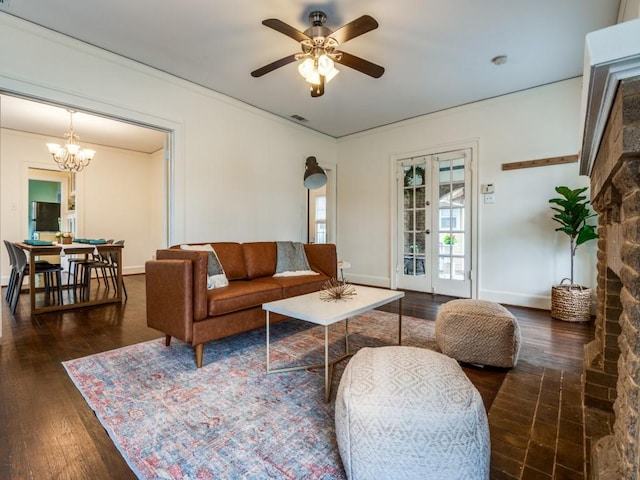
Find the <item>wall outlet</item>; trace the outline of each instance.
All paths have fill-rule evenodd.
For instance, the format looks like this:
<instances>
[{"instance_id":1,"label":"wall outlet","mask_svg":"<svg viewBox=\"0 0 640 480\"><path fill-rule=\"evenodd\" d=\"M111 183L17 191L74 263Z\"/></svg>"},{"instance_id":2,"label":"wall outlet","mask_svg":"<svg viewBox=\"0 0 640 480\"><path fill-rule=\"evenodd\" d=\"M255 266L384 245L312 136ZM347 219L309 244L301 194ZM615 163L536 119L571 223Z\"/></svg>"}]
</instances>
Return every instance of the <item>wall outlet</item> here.
<instances>
[{"instance_id":1,"label":"wall outlet","mask_svg":"<svg viewBox=\"0 0 640 480\"><path fill-rule=\"evenodd\" d=\"M485 194L484 197L484 203L487 204L491 204L495 203L495 194Z\"/></svg>"}]
</instances>

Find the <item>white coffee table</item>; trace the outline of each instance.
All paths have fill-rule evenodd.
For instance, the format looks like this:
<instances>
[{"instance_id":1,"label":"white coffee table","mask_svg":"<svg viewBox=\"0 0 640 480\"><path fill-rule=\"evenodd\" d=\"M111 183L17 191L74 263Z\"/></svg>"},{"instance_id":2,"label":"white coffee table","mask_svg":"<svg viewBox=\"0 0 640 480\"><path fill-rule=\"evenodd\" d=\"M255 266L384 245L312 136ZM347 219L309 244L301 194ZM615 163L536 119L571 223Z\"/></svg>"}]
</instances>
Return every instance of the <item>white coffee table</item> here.
<instances>
[{"instance_id":1,"label":"white coffee table","mask_svg":"<svg viewBox=\"0 0 640 480\"><path fill-rule=\"evenodd\" d=\"M266 311L266 369L268 374L285 372L304 369L325 367L325 400L328 401L330 395L332 366L336 363L350 355L348 337L348 318L368 311L396 300L399 300L398 331L398 344L401 345L402 329L402 299L405 295L404 292L385 289L361 286L353 286L357 294L351 298L335 301L324 301L320 299L319 292L293 297L263 304L262 308ZM325 340L325 359L324 364L306 365L272 369L270 365L270 312L281 314L293 318L324 326ZM345 354L330 362L328 348L329 344L328 335L328 326L343 320L347 320L345 324Z\"/></svg>"}]
</instances>

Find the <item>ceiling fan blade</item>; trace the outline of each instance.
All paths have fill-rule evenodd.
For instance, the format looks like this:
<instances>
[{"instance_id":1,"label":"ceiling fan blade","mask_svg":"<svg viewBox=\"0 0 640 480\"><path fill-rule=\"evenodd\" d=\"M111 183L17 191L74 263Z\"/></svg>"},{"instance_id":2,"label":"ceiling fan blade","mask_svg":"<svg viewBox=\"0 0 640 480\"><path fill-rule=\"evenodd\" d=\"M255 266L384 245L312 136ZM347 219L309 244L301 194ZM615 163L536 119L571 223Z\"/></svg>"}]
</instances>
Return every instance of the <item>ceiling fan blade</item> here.
<instances>
[{"instance_id":1,"label":"ceiling fan blade","mask_svg":"<svg viewBox=\"0 0 640 480\"><path fill-rule=\"evenodd\" d=\"M340 45L351 39L375 29L379 26L375 19L368 15L364 15L341 27L328 36L334 38Z\"/></svg>"},{"instance_id":2,"label":"ceiling fan blade","mask_svg":"<svg viewBox=\"0 0 640 480\"><path fill-rule=\"evenodd\" d=\"M264 75L276 69L286 65L295 61L296 61L296 54L293 54L275 61L256 70L250 73L254 77L259 77Z\"/></svg>"},{"instance_id":3,"label":"ceiling fan blade","mask_svg":"<svg viewBox=\"0 0 640 480\"><path fill-rule=\"evenodd\" d=\"M306 34L277 19L267 19L262 22L262 24L271 28L285 35L286 35L299 42L311 39Z\"/></svg>"},{"instance_id":4,"label":"ceiling fan blade","mask_svg":"<svg viewBox=\"0 0 640 480\"><path fill-rule=\"evenodd\" d=\"M385 71L383 67L356 56L347 53L343 51L339 51L341 55L339 61L337 58L335 61L340 64L344 65L375 78L381 77Z\"/></svg>"}]
</instances>

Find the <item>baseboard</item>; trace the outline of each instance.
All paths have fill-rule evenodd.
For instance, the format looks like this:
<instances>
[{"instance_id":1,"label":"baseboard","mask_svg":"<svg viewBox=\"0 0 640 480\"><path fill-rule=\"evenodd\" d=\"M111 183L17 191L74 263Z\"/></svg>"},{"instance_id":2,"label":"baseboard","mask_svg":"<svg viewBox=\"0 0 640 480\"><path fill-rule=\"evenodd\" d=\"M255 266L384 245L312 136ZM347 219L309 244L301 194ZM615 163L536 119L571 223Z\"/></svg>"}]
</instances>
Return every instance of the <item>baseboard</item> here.
<instances>
[{"instance_id":1,"label":"baseboard","mask_svg":"<svg viewBox=\"0 0 640 480\"><path fill-rule=\"evenodd\" d=\"M386 288L390 288L390 280L387 278L353 274L349 274L346 271L344 276L346 281L353 284L358 284L376 287Z\"/></svg>"},{"instance_id":2,"label":"baseboard","mask_svg":"<svg viewBox=\"0 0 640 480\"><path fill-rule=\"evenodd\" d=\"M550 310L551 306L551 299L550 295L546 296L523 294L506 291L484 290L480 290L478 298L484 300L491 301L502 304L527 307L545 310Z\"/></svg>"},{"instance_id":3,"label":"baseboard","mask_svg":"<svg viewBox=\"0 0 640 480\"><path fill-rule=\"evenodd\" d=\"M144 265L140 266L131 266L123 267L123 275L145 274L145 269Z\"/></svg>"}]
</instances>

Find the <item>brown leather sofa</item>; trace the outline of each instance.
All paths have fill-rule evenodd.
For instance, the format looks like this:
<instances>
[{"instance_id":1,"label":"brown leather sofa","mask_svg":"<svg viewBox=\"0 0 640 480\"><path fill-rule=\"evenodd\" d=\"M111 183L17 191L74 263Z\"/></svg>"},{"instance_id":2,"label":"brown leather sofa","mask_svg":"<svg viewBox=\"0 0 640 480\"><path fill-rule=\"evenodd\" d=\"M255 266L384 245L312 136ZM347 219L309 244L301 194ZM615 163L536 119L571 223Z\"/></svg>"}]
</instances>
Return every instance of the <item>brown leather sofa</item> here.
<instances>
[{"instance_id":1,"label":"brown leather sofa","mask_svg":"<svg viewBox=\"0 0 640 480\"><path fill-rule=\"evenodd\" d=\"M276 242L259 242L243 243L220 242L211 243L229 281L229 286L207 290L208 252L183 250L178 246L157 251L156 260L146 261L146 291L147 325L166 334L165 344L169 346L171 337L175 337L195 347L196 365L202 367L204 343L265 326L266 316L260 305L268 302L321 290L323 284L330 278L337 278L337 256L335 244L306 244L304 248L310 266L318 275L275 277L277 258ZM275 315L271 315L270 320L283 319Z\"/></svg>"}]
</instances>

